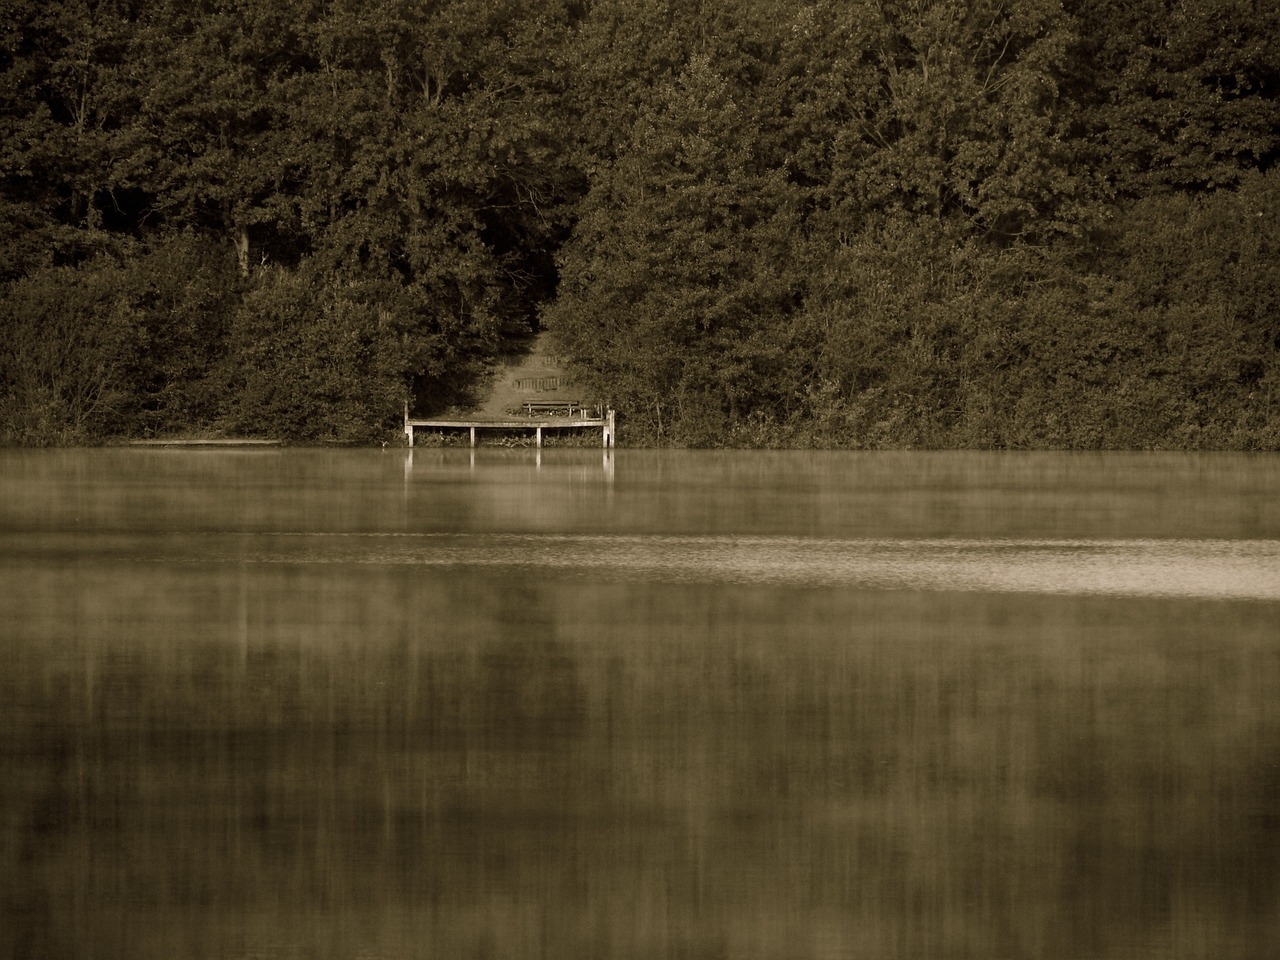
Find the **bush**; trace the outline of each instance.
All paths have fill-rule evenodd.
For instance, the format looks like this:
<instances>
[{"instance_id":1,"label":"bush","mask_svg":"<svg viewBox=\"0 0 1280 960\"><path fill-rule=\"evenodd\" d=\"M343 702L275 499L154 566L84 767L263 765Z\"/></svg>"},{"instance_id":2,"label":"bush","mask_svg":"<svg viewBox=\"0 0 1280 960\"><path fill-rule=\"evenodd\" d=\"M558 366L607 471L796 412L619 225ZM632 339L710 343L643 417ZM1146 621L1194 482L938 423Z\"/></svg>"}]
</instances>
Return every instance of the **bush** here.
<instances>
[{"instance_id":1,"label":"bush","mask_svg":"<svg viewBox=\"0 0 1280 960\"><path fill-rule=\"evenodd\" d=\"M124 272L113 262L100 259L77 269L68 267L44 269L0 289L0 378L4 391L0 399L0 443L30 445L62 445L92 442L119 431L127 416L132 393L127 374L140 335L139 317L127 298Z\"/></svg>"},{"instance_id":2,"label":"bush","mask_svg":"<svg viewBox=\"0 0 1280 960\"><path fill-rule=\"evenodd\" d=\"M306 266L297 272L274 270L263 272L257 285L243 300L233 319L225 379L231 391L229 417L238 431L312 442L354 443L378 438L393 427L407 393L400 361L401 336L388 311L361 296L360 287L327 285Z\"/></svg>"}]
</instances>

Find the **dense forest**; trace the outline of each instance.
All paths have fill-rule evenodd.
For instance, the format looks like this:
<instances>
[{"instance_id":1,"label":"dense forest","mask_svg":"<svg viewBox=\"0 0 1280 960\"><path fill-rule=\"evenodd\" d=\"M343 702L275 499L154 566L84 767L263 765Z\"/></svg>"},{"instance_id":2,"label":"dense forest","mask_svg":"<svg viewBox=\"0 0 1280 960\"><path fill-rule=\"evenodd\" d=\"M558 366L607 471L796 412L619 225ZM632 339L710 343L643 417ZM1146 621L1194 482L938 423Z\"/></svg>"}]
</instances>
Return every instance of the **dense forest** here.
<instances>
[{"instance_id":1,"label":"dense forest","mask_svg":"<svg viewBox=\"0 0 1280 960\"><path fill-rule=\"evenodd\" d=\"M466 402L497 357L544 330L585 394L616 405L627 444L880 447L1280 449L1280 4L1266 0L206 0L0 0L0 443L65 444L184 433L268 434L306 443L392 440L407 400L423 414Z\"/></svg>"}]
</instances>

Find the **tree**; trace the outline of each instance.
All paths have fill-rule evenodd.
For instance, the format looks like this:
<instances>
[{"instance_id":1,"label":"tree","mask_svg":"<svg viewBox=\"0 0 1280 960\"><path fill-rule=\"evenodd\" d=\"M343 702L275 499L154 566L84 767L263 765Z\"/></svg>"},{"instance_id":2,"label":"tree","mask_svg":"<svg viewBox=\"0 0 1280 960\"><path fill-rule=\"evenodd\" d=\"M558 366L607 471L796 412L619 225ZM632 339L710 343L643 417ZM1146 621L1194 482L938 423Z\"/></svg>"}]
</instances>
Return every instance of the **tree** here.
<instances>
[{"instance_id":1,"label":"tree","mask_svg":"<svg viewBox=\"0 0 1280 960\"><path fill-rule=\"evenodd\" d=\"M299 26L310 12L309 0L262 5L251 0L218 0L198 7L178 0L167 0L152 7L138 28L132 57L149 65L137 123L146 138L149 181L155 196L154 209L171 228L191 227L223 235L236 252L241 275L248 275L255 232L259 249L272 238L292 232L292 161L284 116L278 102L277 88L309 63L300 55Z\"/></svg>"},{"instance_id":2,"label":"tree","mask_svg":"<svg viewBox=\"0 0 1280 960\"><path fill-rule=\"evenodd\" d=\"M136 333L126 370L131 390L130 403L116 427L119 431L152 435L180 432L196 425L214 425L224 418L227 400L223 365L227 350L230 318L245 290L233 253L222 238L203 236L189 230L179 234L154 236L127 260L120 271L121 294L127 298L137 319Z\"/></svg>"},{"instance_id":3,"label":"tree","mask_svg":"<svg viewBox=\"0 0 1280 960\"><path fill-rule=\"evenodd\" d=\"M126 374L130 356L136 348L137 317L123 292L121 269L108 259L98 259L80 268L66 266L45 268L0 289L0 442L33 445L73 444L98 439L110 433L129 407L129 382Z\"/></svg>"},{"instance_id":4,"label":"tree","mask_svg":"<svg viewBox=\"0 0 1280 960\"><path fill-rule=\"evenodd\" d=\"M558 48L568 13L552 4L532 14L515 5L458 0L424 13L419 5L390 0L370 7L332 10L309 29L307 42L322 70L298 77L283 90L291 126L300 144L314 144L301 171L300 211L318 262L338 276L396 284L413 346L405 355L406 374L415 380L415 394L426 404L440 404L455 393L447 381L467 379L477 359L493 356L502 337L529 333L537 302L549 296L554 285L552 250L564 231L576 174L563 163L563 123L556 122L561 81L549 65Z\"/></svg>"},{"instance_id":5,"label":"tree","mask_svg":"<svg viewBox=\"0 0 1280 960\"><path fill-rule=\"evenodd\" d=\"M396 313L385 306L390 292L375 285L344 284L331 277L316 277L314 263L306 260L299 269L265 268L231 320L224 378L229 387L227 417L236 431L304 441L353 442L390 434L406 395L402 355L404 331L398 327Z\"/></svg>"},{"instance_id":6,"label":"tree","mask_svg":"<svg viewBox=\"0 0 1280 960\"><path fill-rule=\"evenodd\" d=\"M905 0L880 4L877 17L864 16L858 25L865 31L856 98L843 109L849 120L836 129L831 186L834 207L849 203L866 211L900 211L939 219L956 218L973 232L1005 242L1014 238L1042 239L1073 228L1080 202L1093 194L1087 176L1074 167L1059 108L1059 79L1072 33L1058 3L1044 0L950 2L946 0Z\"/></svg>"},{"instance_id":7,"label":"tree","mask_svg":"<svg viewBox=\"0 0 1280 960\"><path fill-rule=\"evenodd\" d=\"M726 427L790 389L774 368L784 359L786 328L779 318L794 294L780 266L791 229L781 178L757 167L748 117L734 99L734 91L705 58L695 56L679 76L660 86L639 119L624 153L597 181L585 201L575 234L561 257L561 293L545 319L564 352L587 377L584 385L631 411L636 426L655 439L679 437L688 442L708 442Z\"/></svg>"},{"instance_id":8,"label":"tree","mask_svg":"<svg viewBox=\"0 0 1280 960\"><path fill-rule=\"evenodd\" d=\"M120 0L47 4L17 0L0 10L0 183L0 241L6 254L0 276L14 277L53 263L74 263L113 246L112 231L135 226L131 194L137 187L131 163L135 136L128 120L138 109L138 96L127 54L133 25L131 5Z\"/></svg>"},{"instance_id":9,"label":"tree","mask_svg":"<svg viewBox=\"0 0 1280 960\"><path fill-rule=\"evenodd\" d=\"M1085 134L1102 144L1097 163L1122 196L1133 198L1168 189L1200 190L1234 186L1247 170L1266 170L1276 161L1280 147L1280 9L1266 0L1073 0L1068 5L1082 37L1078 55Z\"/></svg>"}]
</instances>

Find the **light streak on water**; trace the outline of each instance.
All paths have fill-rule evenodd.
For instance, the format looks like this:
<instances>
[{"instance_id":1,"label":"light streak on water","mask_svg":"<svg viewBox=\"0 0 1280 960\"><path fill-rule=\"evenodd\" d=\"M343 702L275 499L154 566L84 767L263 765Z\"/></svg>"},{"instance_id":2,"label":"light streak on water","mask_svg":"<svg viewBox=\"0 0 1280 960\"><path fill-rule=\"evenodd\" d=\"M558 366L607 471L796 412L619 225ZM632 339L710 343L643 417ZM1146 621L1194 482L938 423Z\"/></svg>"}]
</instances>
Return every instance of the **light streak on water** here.
<instances>
[{"instance_id":1,"label":"light streak on water","mask_svg":"<svg viewBox=\"0 0 1280 960\"><path fill-rule=\"evenodd\" d=\"M1280 540L1190 539L830 539L791 537L493 534L216 534L194 542L185 539L178 554L163 551L163 538L152 538L151 550L132 538L127 550L135 558L180 562L316 563L421 565L427 567L537 568L548 573L591 579L681 583L745 583L887 589L1254 600L1280 600Z\"/></svg>"}]
</instances>

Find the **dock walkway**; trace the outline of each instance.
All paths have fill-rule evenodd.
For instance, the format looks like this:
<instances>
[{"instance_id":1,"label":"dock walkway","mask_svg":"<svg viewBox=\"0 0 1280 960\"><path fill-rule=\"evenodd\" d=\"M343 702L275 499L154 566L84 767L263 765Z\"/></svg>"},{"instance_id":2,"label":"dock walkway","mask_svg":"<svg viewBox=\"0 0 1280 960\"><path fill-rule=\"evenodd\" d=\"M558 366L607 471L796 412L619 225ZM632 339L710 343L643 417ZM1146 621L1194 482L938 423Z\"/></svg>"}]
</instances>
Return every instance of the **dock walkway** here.
<instances>
[{"instance_id":1,"label":"dock walkway","mask_svg":"<svg viewBox=\"0 0 1280 960\"><path fill-rule=\"evenodd\" d=\"M544 430L597 429L601 430L602 444L606 449L614 446L615 428L615 411L607 408L600 417L572 416L562 416L543 418L513 416L505 418L463 418L417 419L409 417L406 410L404 430L410 447L414 446L416 431L425 429L442 433L447 430L465 429L469 431L471 447L476 447L478 433L486 430L507 431L534 431L537 447L542 448Z\"/></svg>"}]
</instances>

